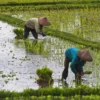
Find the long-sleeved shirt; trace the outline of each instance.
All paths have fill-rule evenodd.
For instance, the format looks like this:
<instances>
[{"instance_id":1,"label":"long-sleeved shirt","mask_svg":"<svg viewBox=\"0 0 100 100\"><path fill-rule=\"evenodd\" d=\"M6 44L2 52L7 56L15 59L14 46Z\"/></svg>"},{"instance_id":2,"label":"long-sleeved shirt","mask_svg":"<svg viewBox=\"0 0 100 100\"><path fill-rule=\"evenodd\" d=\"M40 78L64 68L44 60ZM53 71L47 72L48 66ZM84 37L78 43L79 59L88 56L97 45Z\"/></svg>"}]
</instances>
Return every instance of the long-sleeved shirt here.
<instances>
[{"instance_id":1,"label":"long-sleeved shirt","mask_svg":"<svg viewBox=\"0 0 100 100\"><path fill-rule=\"evenodd\" d=\"M65 57L67 57L71 63L70 66L73 73L76 74L78 72L83 72L83 68L84 64L85 64L83 60L81 60L77 54L77 52L80 50L76 48L69 48L69 49L65 51Z\"/></svg>"},{"instance_id":2,"label":"long-sleeved shirt","mask_svg":"<svg viewBox=\"0 0 100 100\"><path fill-rule=\"evenodd\" d=\"M38 33L42 32L43 28L43 26L39 24L38 19L39 18L33 18L29 19L28 21L26 21L25 25L30 28L33 29L35 29L37 33Z\"/></svg>"}]
</instances>

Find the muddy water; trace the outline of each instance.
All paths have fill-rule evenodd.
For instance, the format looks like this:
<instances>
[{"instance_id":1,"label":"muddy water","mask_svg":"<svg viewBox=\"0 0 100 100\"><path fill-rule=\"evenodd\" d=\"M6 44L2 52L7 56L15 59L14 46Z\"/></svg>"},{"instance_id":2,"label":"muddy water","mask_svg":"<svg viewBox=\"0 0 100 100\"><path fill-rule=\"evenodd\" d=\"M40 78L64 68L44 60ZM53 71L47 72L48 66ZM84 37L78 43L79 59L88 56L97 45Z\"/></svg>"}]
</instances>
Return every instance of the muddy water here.
<instances>
[{"instance_id":1,"label":"muddy water","mask_svg":"<svg viewBox=\"0 0 100 100\"><path fill-rule=\"evenodd\" d=\"M18 91L22 91L25 89L29 88L38 89L39 87L39 86L36 81L37 77L38 78L36 74L36 69L45 66L49 67L52 71L53 69L53 76L52 76L54 80L53 87L63 86L62 85L61 81L58 80L61 79L61 75L63 70L64 54L65 50L70 47L75 47L75 45L70 43L70 45L68 42L64 44L64 42L58 39L51 37L46 36L45 39L50 39L51 43L52 41L51 56L48 58L46 58L40 55L31 54L26 52L25 48L21 47L16 47L18 46L14 45L15 38L15 34L13 32L14 27L11 26L6 23L0 22L0 59L0 89L3 90ZM84 75L83 78L83 83L90 85L96 84L97 80L96 82L97 78L95 76L93 79L93 75L97 72L92 73L94 74L88 75ZM70 86L74 86L74 81L73 83L74 78L74 74L71 71L69 67L69 75L66 81L67 81L68 85ZM92 71L95 67L91 66L93 65L89 63L88 62L86 66L90 66ZM39 36L39 39L44 39L43 37ZM30 34L29 38L34 39ZM27 59L25 61L25 59L27 55ZM61 49L62 51L61 53L60 51ZM95 62L94 65L96 64ZM21 41L23 41L22 39ZM55 45L52 45L53 44ZM59 55L58 53L59 52Z\"/></svg>"},{"instance_id":2,"label":"muddy water","mask_svg":"<svg viewBox=\"0 0 100 100\"><path fill-rule=\"evenodd\" d=\"M0 37L0 89L5 89L13 91L21 91L27 88L39 89L39 85L36 82L36 78L38 78L36 74L36 69L46 65L47 66L52 70L54 71L53 76L54 79L59 79L62 69L59 64L58 64L50 59L49 60L39 55L29 54L25 51L25 48L20 48L16 47L13 43L15 40L15 34L13 32L14 27L11 26L6 23L0 22L0 32L1 36ZM57 86L58 85L56 81L54 85L55 86ZM24 59L27 55L27 60L24 60ZM32 38L31 35L30 38Z\"/></svg>"}]
</instances>

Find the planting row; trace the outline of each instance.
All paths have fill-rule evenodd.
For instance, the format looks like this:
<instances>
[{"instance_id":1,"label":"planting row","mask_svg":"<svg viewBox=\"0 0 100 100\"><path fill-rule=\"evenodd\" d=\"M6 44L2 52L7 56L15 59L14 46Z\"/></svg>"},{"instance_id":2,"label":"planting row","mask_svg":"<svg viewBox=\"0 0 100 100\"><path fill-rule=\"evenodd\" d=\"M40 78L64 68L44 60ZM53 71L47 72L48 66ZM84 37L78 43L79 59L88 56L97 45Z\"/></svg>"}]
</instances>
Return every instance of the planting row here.
<instances>
[{"instance_id":1,"label":"planting row","mask_svg":"<svg viewBox=\"0 0 100 100\"><path fill-rule=\"evenodd\" d=\"M68 97L78 95L82 96L80 97L84 96L82 97L90 95L93 96L91 95L97 96L95 95L100 95L100 87L90 87L92 88L85 86L79 86L76 88L62 88L64 89L58 88L41 88L37 90L29 89L27 89L22 92L16 92L4 91L0 91L0 98L10 97L8 98L14 97L18 97L23 96L21 97L25 96L23 97L36 96L46 96L50 95L50 97L55 96L63 96Z\"/></svg>"},{"instance_id":2,"label":"planting row","mask_svg":"<svg viewBox=\"0 0 100 100\"><path fill-rule=\"evenodd\" d=\"M97 8L100 6L96 4L93 5L93 6L90 4L86 5L82 4L81 6L76 4L77 5L72 4L68 4L66 7L66 4L57 4L56 6L54 5L47 5L39 6L41 5L37 6L32 6L34 5L28 6L0 6L0 12L4 12L11 11L9 12L16 11L23 11L36 10L34 11L41 10L46 10L50 11L51 10L56 10L67 9L71 10L69 9L83 9L88 7L92 8L91 7Z\"/></svg>"},{"instance_id":3,"label":"planting row","mask_svg":"<svg viewBox=\"0 0 100 100\"><path fill-rule=\"evenodd\" d=\"M51 2L56 3L61 2L59 3L63 2L67 2L70 3L75 2L79 2L78 0L70 0L72 1L68 0L37 0L39 1L35 0L34 1L30 0L4 0L6 1L1 0L0 3L1 4L19 4L23 3L21 4L26 3L31 3L29 2L34 3L39 3L37 4L44 3L50 3ZM94 2L99 2L99 0L80 0L80 2Z\"/></svg>"},{"instance_id":4,"label":"planting row","mask_svg":"<svg viewBox=\"0 0 100 100\"><path fill-rule=\"evenodd\" d=\"M19 1L15 1L11 2L13 1L4 2L0 1L0 6L23 6L21 5L25 6L30 5L36 5L34 6L39 5L48 5L52 4L50 5L60 4L64 4L68 5L69 4L80 5L81 6L83 4L87 5L90 4L92 5L100 3L100 1L98 0L94 0L96 1L92 0L91 1L87 0L89 1L85 0L77 1L78 0L70 1L65 0L67 1L63 0L62 1L58 0L57 1L55 0L51 1L53 0L46 1L42 2L44 1L37 2L39 1L22 1L24 0L21 1L17 0Z\"/></svg>"},{"instance_id":5,"label":"planting row","mask_svg":"<svg viewBox=\"0 0 100 100\"><path fill-rule=\"evenodd\" d=\"M56 31L51 29L45 28L45 33L47 33L49 35L61 38L62 39L72 41L72 42L87 46L93 48L91 49L95 48L93 49L99 49L100 42L99 44L99 42L95 42L87 40L86 39L80 38L71 34L64 32ZM11 16L4 15L0 15L0 19L9 23L10 24L11 24L15 26L23 27L25 22L19 19L11 17Z\"/></svg>"},{"instance_id":6,"label":"planting row","mask_svg":"<svg viewBox=\"0 0 100 100\"><path fill-rule=\"evenodd\" d=\"M51 29L45 28L45 33L47 33L47 35L50 35L55 37L58 37L65 40L68 40L78 44L77 43L86 46L86 47L91 47L91 49L99 49L99 45L100 45L100 43L99 42L93 42L93 41L86 40L82 38L80 38L76 36L73 36L72 34L66 33L65 32L60 32L60 31L51 30ZM23 31L21 29L15 29L15 32L17 36L16 37L19 38L19 39L23 37ZM19 36L19 33L21 36ZM18 31L16 32L16 30ZM18 33L17 33L18 32ZM67 35L67 36L66 36Z\"/></svg>"},{"instance_id":7,"label":"planting row","mask_svg":"<svg viewBox=\"0 0 100 100\"><path fill-rule=\"evenodd\" d=\"M15 97L11 98L7 97L4 99L1 100L100 100L100 96L98 95L94 95L82 96L78 95L65 97L63 96L53 96L47 95L49 96L42 96L38 97L34 96L28 97L21 97L23 96L19 97Z\"/></svg>"}]
</instances>

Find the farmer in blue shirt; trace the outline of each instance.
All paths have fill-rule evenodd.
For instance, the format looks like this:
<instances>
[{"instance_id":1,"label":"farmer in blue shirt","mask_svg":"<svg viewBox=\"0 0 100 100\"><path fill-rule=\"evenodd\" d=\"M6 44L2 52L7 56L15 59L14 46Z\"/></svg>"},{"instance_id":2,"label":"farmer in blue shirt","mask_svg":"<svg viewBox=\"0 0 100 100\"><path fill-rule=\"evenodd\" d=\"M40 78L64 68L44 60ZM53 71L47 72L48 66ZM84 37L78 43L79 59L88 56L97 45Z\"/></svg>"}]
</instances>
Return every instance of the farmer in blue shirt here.
<instances>
[{"instance_id":1,"label":"farmer in blue shirt","mask_svg":"<svg viewBox=\"0 0 100 100\"><path fill-rule=\"evenodd\" d=\"M82 78L80 77L84 75L83 68L83 67L87 60L88 61L92 61L93 60L88 50L80 50L76 48L69 48L69 49L65 51L65 56L64 67L65 67L62 74L62 79L66 79L68 75L68 70L69 64L70 62L70 67L72 71L75 75L75 78Z\"/></svg>"}]
</instances>

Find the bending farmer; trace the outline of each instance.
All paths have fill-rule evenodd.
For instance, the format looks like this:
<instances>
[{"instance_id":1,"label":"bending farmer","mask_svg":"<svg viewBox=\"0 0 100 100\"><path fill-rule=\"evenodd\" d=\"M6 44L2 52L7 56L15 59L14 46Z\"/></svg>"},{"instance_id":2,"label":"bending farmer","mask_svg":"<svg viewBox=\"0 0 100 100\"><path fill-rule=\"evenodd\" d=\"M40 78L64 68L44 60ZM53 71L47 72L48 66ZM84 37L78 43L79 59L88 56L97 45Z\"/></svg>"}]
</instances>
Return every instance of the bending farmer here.
<instances>
[{"instance_id":1,"label":"bending farmer","mask_svg":"<svg viewBox=\"0 0 100 100\"><path fill-rule=\"evenodd\" d=\"M93 60L88 50L80 50L76 48L69 48L69 49L65 51L65 58L64 65L65 67L62 74L62 79L66 79L68 75L68 71L69 63L71 62L70 66L72 71L75 75L75 78L82 78L80 77L84 75L83 68L83 67L86 62L86 61L90 61L91 62Z\"/></svg>"},{"instance_id":2,"label":"bending farmer","mask_svg":"<svg viewBox=\"0 0 100 100\"><path fill-rule=\"evenodd\" d=\"M42 36L46 36L43 32L43 26L49 26L50 24L50 23L46 17L42 17L38 18L32 18L27 21L26 21L24 29L24 39L26 39L28 37L30 30L35 39L38 39L38 34L41 34Z\"/></svg>"}]
</instances>

